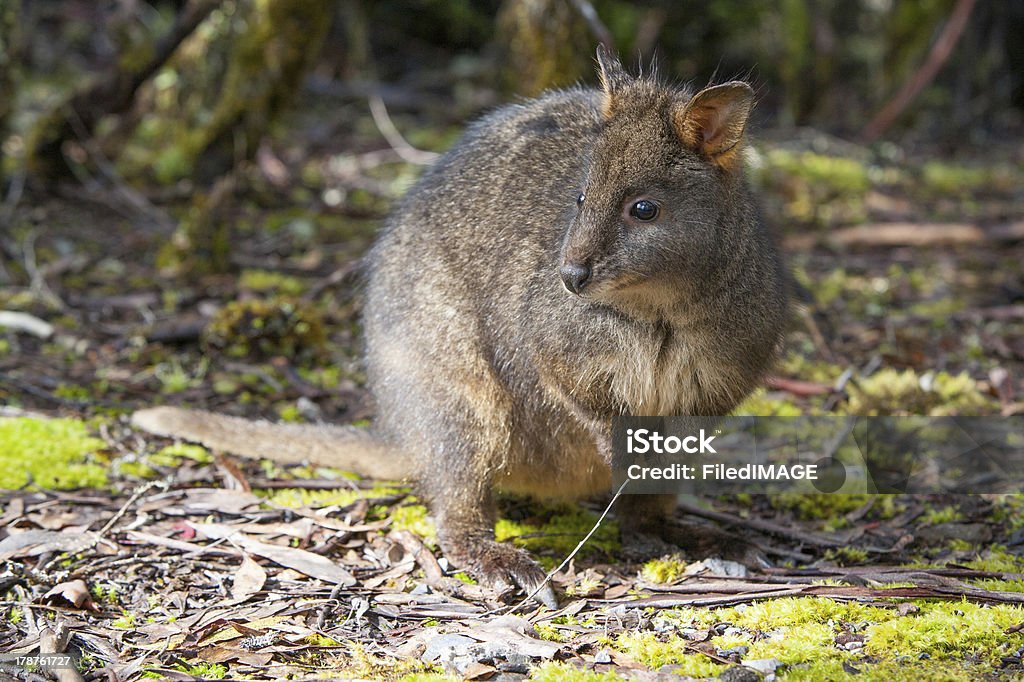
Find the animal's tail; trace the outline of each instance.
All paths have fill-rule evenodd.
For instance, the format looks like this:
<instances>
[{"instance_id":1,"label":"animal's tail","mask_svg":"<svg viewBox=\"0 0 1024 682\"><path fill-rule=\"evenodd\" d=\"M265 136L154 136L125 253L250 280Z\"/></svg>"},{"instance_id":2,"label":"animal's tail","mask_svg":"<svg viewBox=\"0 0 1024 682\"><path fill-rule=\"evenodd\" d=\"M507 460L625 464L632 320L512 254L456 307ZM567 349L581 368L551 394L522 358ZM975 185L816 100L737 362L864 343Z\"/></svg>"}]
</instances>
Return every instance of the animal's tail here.
<instances>
[{"instance_id":1,"label":"animal's tail","mask_svg":"<svg viewBox=\"0 0 1024 682\"><path fill-rule=\"evenodd\" d=\"M285 464L307 461L315 464L340 468L373 478L399 480L410 476L408 467L395 452L387 448L369 430L348 426L273 423L265 421L252 421L237 417L171 407L156 407L137 411L132 416L132 424L136 427L159 436L174 437L199 443L212 449L226 451L240 456L263 458Z\"/></svg>"}]
</instances>

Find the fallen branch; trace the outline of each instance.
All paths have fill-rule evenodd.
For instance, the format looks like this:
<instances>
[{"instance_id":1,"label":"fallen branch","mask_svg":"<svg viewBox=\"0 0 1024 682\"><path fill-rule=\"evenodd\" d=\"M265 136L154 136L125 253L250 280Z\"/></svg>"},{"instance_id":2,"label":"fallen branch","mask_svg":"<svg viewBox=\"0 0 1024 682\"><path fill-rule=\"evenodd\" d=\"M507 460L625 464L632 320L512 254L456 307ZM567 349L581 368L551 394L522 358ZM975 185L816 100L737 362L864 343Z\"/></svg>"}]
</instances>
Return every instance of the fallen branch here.
<instances>
[{"instance_id":1,"label":"fallen branch","mask_svg":"<svg viewBox=\"0 0 1024 682\"><path fill-rule=\"evenodd\" d=\"M864 128L860 136L864 142L869 143L876 141L884 134L924 88L931 83L947 61L964 31L976 0L958 0L946 24L922 65L887 104L880 110Z\"/></svg>"},{"instance_id":2,"label":"fallen branch","mask_svg":"<svg viewBox=\"0 0 1024 682\"><path fill-rule=\"evenodd\" d=\"M852 246L941 246L961 244L1010 243L1024 241L1024 220L984 227L970 223L915 223L907 222L873 223L844 228L821 234L798 234L785 239L786 248L793 250L804 250L823 242L845 247Z\"/></svg>"}]
</instances>

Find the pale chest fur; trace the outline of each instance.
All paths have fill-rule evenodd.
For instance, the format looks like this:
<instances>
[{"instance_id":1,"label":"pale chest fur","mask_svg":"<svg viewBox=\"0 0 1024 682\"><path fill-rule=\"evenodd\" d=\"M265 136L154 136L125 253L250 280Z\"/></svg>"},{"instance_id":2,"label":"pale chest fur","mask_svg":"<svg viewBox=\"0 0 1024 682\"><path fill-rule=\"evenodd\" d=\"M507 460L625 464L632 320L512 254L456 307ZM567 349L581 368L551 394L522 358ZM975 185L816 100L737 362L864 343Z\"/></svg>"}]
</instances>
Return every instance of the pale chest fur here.
<instances>
[{"instance_id":1,"label":"pale chest fur","mask_svg":"<svg viewBox=\"0 0 1024 682\"><path fill-rule=\"evenodd\" d=\"M621 411L629 414L651 416L705 414L721 405L730 403L739 386L729 384L732 373L728 367L721 366L713 352L709 352L691 337L663 330L653 332L632 330L620 333L616 350L589 363L586 370L589 380L605 385L613 403L621 406Z\"/></svg>"}]
</instances>

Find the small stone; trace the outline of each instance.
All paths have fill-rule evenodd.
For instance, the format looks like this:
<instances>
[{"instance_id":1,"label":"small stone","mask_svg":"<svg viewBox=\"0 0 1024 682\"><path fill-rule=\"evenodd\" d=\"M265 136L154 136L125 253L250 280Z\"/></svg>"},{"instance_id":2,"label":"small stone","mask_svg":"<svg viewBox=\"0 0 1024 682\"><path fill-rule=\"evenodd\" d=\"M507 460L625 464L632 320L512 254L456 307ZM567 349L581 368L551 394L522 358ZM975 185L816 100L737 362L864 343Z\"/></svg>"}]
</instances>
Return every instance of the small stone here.
<instances>
[{"instance_id":1,"label":"small stone","mask_svg":"<svg viewBox=\"0 0 1024 682\"><path fill-rule=\"evenodd\" d=\"M746 578L749 574L747 567L737 562L720 559L720 558L713 557L687 565L684 571L684 575L700 575L708 577L725 577Z\"/></svg>"},{"instance_id":2,"label":"small stone","mask_svg":"<svg viewBox=\"0 0 1024 682\"><path fill-rule=\"evenodd\" d=\"M446 658L457 648L475 645L476 641L466 636L455 634L441 634L429 640L421 658L426 661L435 661L439 659Z\"/></svg>"},{"instance_id":3,"label":"small stone","mask_svg":"<svg viewBox=\"0 0 1024 682\"><path fill-rule=\"evenodd\" d=\"M513 653L508 653L505 663L498 663L497 668L501 671L506 672L528 674L531 664L531 658L525 655Z\"/></svg>"},{"instance_id":4,"label":"small stone","mask_svg":"<svg viewBox=\"0 0 1024 682\"><path fill-rule=\"evenodd\" d=\"M752 668L763 674L767 675L775 672L777 669L783 665L781 661L775 658L767 658L765 659L752 659L746 660L742 663L745 667Z\"/></svg>"},{"instance_id":5,"label":"small stone","mask_svg":"<svg viewBox=\"0 0 1024 682\"><path fill-rule=\"evenodd\" d=\"M763 678L759 672L750 668L741 666L733 666L726 669L719 674L718 679L724 682L762 682Z\"/></svg>"},{"instance_id":6,"label":"small stone","mask_svg":"<svg viewBox=\"0 0 1024 682\"><path fill-rule=\"evenodd\" d=\"M607 664L612 662L611 656L606 649L602 649L596 654L594 659L594 663L599 664Z\"/></svg>"}]
</instances>

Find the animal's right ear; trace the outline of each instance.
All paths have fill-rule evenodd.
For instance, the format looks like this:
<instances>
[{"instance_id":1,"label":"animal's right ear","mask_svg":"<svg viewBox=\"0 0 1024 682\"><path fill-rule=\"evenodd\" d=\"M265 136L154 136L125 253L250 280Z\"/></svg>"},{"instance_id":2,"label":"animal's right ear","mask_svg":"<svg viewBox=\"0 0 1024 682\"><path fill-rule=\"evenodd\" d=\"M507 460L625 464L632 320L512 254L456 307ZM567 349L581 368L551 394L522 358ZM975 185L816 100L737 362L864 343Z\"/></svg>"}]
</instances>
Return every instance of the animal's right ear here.
<instances>
[{"instance_id":1,"label":"animal's right ear","mask_svg":"<svg viewBox=\"0 0 1024 682\"><path fill-rule=\"evenodd\" d=\"M603 44L599 44L596 53L603 94L602 107L602 113L606 119L611 118L616 108L617 98L631 79L619 60L608 52Z\"/></svg>"},{"instance_id":2,"label":"animal's right ear","mask_svg":"<svg viewBox=\"0 0 1024 682\"><path fill-rule=\"evenodd\" d=\"M677 134L684 143L728 171L739 157L738 151L755 96L752 89L746 82L734 81L704 89L695 95L687 103L677 106L673 116Z\"/></svg>"}]
</instances>

